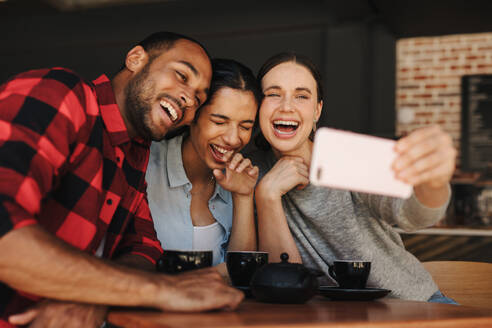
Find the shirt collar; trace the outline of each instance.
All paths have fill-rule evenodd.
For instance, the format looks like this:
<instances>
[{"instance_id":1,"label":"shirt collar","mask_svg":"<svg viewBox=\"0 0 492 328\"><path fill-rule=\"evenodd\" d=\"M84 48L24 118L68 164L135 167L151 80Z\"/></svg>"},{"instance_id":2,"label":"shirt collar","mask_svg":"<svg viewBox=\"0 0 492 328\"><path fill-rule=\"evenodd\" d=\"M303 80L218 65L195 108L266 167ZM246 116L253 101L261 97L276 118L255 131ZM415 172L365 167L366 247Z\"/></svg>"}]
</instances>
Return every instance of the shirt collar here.
<instances>
[{"instance_id":1,"label":"shirt collar","mask_svg":"<svg viewBox=\"0 0 492 328\"><path fill-rule=\"evenodd\" d=\"M182 160L182 153L181 148L183 139L183 135L179 135L169 140L168 145L167 156L166 161L168 177L169 187L176 187L184 185L190 182L186 175L184 170L184 166Z\"/></svg>"},{"instance_id":2,"label":"shirt collar","mask_svg":"<svg viewBox=\"0 0 492 328\"><path fill-rule=\"evenodd\" d=\"M108 132L111 144L115 146L128 142L131 140L128 134L128 131L116 101L113 88L110 81L107 76L103 74L95 80L93 82L103 122ZM150 145L150 142L146 142L141 138L134 138L135 141L146 145Z\"/></svg>"},{"instance_id":3,"label":"shirt collar","mask_svg":"<svg viewBox=\"0 0 492 328\"><path fill-rule=\"evenodd\" d=\"M185 172L183 163L182 158L182 144L184 135L179 135L169 140L168 145L167 155L166 162L168 177L169 186L173 188L176 187L182 186L188 183L192 184L191 183L188 178ZM226 203L230 203L232 199L229 192L224 189L217 183L213 194L211 198L212 199L218 196Z\"/></svg>"}]
</instances>

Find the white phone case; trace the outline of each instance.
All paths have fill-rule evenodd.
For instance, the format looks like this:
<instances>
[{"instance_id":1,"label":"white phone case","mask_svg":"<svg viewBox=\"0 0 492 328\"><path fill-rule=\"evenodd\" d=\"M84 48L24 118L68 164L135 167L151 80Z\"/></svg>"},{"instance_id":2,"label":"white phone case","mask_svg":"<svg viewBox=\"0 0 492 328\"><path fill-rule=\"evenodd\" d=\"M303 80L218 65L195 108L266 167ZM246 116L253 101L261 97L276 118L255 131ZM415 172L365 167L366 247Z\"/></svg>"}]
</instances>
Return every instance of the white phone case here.
<instances>
[{"instance_id":1,"label":"white phone case","mask_svg":"<svg viewBox=\"0 0 492 328\"><path fill-rule=\"evenodd\" d=\"M404 198L408 198L412 193L412 186L396 179L391 165L396 155L394 148L395 141L393 140L360 134L328 128L320 128L315 135L310 174L310 180L313 184L335 188Z\"/></svg>"}]
</instances>

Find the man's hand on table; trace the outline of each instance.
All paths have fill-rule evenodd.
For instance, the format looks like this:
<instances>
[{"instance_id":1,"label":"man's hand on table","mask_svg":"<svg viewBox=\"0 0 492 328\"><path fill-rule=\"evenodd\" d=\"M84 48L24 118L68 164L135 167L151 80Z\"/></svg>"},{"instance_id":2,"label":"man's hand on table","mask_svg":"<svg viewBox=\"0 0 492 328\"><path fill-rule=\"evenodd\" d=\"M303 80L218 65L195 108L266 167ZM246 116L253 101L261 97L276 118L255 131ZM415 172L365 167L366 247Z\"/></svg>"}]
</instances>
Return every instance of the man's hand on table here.
<instances>
[{"instance_id":1,"label":"man's hand on table","mask_svg":"<svg viewBox=\"0 0 492 328\"><path fill-rule=\"evenodd\" d=\"M22 313L10 316L9 323L16 325L29 325L30 328L37 328L46 327L55 328L59 327L84 328L100 328L105 319L107 311L106 306L77 303L46 300Z\"/></svg>"},{"instance_id":2,"label":"man's hand on table","mask_svg":"<svg viewBox=\"0 0 492 328\"><path fill-rule=\"evenodd\" d=\"M196 312L217 309L232 310L236 308L244 298L244 294L240 291L229 286L216 268L207 268L176 275L155 275L157 288L156 293L156 299L152 302L154 306L164 311ZM33 328L44 327L100 327L104 321L108 310L108 306L50 300L46 300L22 313L16 314L9 317L9 323L16 325L28 325Z\"/></svg>"},{"instance_id":3,"label":"man's hand on table","mask_svg":"<svg viewBox=\"0 0 492 328\"><path fill-rule=\"evenodd\" d=\"M244 297L242 292L230 287L228 283L228 273L224 262L215 267L191 271L176 275L158 275L160 281L165 283L165 291L158 292L158 303L154 305L164 311L173 311L192 312L205 311L215 309L222 309L231 310L237 307ZM148 266L145 259L140 256L135 256L128 254L117 259L117 263L132 267L136 267L150 271L154 271L154 266Z\"/></svg>"},{"instance_id":4,"label":"man's hand on table","mask_svg":"<svg viewBox=\"0 0 492 328\"><path fill-rule=\"evenodd\" d=\"M204 269L196 270L177 275L167 275L166 278L168 285L166 288L170 291L160 294L157 306L164 311L173 311L192 312L205 311L215 309L233 310L240 304L244 297L242 292L228 285L216 268L206 268Z\"/></svg>"},{"instance_id":5,"label":"man's hand on table","mask_svg":"<svg viewBox=\"0 0 492 328\"><path fill-rule=\"evenodd\" d=\"M176 275L158 275L158 282L165 282L166 288L157 292L157 298L155 306L164 311L197 312L216 309L233 310L240 304L244 297L242 292L228 285L216 268L207 268ZM105 319L107 311L106 306L46 300L23 313L13 315L9 318L9 322L16 325L28 325L33 328L44 327L100 327Z\"/></svg>"}]
</instances>

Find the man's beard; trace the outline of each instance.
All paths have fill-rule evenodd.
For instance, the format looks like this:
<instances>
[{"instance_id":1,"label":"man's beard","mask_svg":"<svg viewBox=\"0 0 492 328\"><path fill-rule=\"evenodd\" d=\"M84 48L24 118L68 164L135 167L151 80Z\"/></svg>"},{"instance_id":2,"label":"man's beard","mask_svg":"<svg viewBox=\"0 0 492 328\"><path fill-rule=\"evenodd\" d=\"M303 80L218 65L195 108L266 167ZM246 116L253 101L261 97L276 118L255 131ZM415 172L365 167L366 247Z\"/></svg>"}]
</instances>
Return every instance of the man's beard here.
<instances>
[{"instance_id":1,"label":"man's beard","mask_svg":"<svg viewBox=\"0 0 492 328\"><path fill-rule=\"evenodd\" d=\"M154 84L148 79L150 63L147 63L128 83L124 90L125 96L125 108L128 120L137 135L148 141L158 139L162 139L162 137L154 136L150 127L151 121L150 123L151 104L154 92Z\"/></svg>"}]
</instances>

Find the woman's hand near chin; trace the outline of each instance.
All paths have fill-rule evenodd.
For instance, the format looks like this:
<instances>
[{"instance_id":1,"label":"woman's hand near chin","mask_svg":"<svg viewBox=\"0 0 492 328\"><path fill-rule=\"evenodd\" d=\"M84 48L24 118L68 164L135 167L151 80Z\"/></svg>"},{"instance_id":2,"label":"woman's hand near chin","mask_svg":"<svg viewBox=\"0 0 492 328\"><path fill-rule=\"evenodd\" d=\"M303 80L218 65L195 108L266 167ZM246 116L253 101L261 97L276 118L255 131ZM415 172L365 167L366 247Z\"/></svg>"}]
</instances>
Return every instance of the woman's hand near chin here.
<instances>
[{"instance_id":1,"label":"woman's hand near chin","mask_svg":"<svg viewBox=\"0 0 492 328\"><path fill-rule=\"evenodd\" d=\"M216 179L217 183L227 190L234 194L246 196L252 196L258 177L259 171L257 166L253 166L251 162L248 158L244 158L241 153L235 153L230 160L227 161L225 169L225 173L218 169L214 169L213 173Z\"/></svg>"},{"instance_id":2,"label":"woman's hand near chin","mask_svg":"<svg viewBox=\"0 0 492 328\"><path fill-rule=\"evenodd\" d=\"M285 156L280 158L270 171L264 176L258 185L257 192L261 190L262 195L274 199L281 198L286 193L296 187L300 190L309 184L309 169L307 165L301 157L293 156Z\"/></svg>"}]
</instances>

